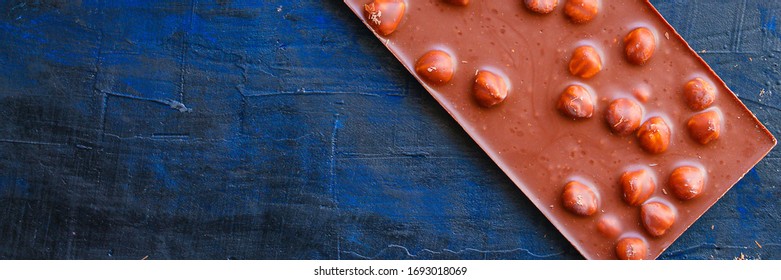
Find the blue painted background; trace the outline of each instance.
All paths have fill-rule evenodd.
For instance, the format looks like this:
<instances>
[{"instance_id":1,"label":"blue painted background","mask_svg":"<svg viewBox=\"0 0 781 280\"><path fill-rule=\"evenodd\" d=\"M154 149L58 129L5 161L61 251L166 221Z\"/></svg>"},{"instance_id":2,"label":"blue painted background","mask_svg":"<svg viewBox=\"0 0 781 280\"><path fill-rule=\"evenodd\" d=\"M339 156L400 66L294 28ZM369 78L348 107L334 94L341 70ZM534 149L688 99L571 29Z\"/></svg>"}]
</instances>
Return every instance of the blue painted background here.
<instances>
[{"instance_id":1,"label":"blue painted background","mask_svg":"<svg viewBox=\"0 0 781 280\"><path fill-rule=\"evenodd\" d=\"M339 0L260 1L218 0L165 1L15 0L0 2L0 258L11 259L574 259L582 257L556 230ZM775 135L781 135L781 1L674 1L656 0L654 4ZM661 256L665 259L781 259L780 151L775 149Z\"/></svg>"}]
</instances>

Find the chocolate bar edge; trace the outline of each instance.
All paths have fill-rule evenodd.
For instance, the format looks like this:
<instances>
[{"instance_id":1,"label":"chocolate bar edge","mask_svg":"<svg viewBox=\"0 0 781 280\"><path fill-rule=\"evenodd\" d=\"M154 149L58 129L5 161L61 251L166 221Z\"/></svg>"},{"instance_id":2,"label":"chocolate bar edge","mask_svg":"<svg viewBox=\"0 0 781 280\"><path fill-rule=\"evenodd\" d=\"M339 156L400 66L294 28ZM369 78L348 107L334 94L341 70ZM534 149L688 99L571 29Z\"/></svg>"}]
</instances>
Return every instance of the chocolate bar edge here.
<instances>
[{"instance_id":1,"label":"chocolate bar edge","mask_svg":"<svg viewBox=\"0 0 781 280\"><path fill-rule=\"evenodd\" d=\"M761 156L751 164L749 168L740 172L741 176L711 203L707 205L706 210L697 215L693 221L685 226L683 230L672 238L673 243L697 221L747 174L753 168L767 156L777 144L777 139L745 104L723 80L691 46L648 0L644 0L646 6L650 8L656 18L673 32L670 39L679 40L697 60L719 84L724 86L730 94L724 94L737 102L742 110L752 117L759 130L771 138L773 144L764 151L760 151ZM497 166L511 179L516 186L538 209L577 250L587 259L598 259L583 248L576 242L572 242L574 237L569 235L568 230L561 230L565 227L556 219L552 217L549 211L545 211L546 206L542 201L535 199L526 192L526 188L521 186L525 185L508 172L509 168L503 165L501 161L485 148L479 137L474 137L468 128L464 127L460 122L456 122ZM436 91L412 69L403 63L401 58L394 52L388 44L391 40L382 36L364 20L363 15L358 11L352 10L359 19L377 38L403 67L430 93ZM455 121L455 115L445 103L434 95L432 96ZM652 256L654 260L665 252L669 246Z\"/></svg>"}]
</instances>

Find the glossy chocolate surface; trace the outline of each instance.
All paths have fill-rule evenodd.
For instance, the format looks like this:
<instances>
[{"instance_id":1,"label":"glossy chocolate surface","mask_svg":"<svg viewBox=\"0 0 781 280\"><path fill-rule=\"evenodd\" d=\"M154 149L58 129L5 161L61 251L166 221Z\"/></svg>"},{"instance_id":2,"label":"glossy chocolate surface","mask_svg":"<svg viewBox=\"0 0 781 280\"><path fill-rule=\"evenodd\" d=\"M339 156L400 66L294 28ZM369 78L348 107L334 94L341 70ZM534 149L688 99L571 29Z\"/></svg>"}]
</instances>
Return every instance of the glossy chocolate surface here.
<instances>
[{"instance_id":1,"label":"glossy chocolate surface","mask_svg":"<svg viewBox=\"0 0 781 280\"><path fill-rule=\"evenodd\" d=\"M587 22L575 23L564 11L564 0L549 14L531 12L521 0L470 1L464 6L450 4L442 0L407 0L405 12L396 29L386 37L373 29L380 40L418 80L579 251L588 259L615 259L623 249L645 246L643 259L655 259L730 188L776 144L775 139L724 83L646 1L599 1L597 16ZM641 147L637 133L617 134L609 127L605 114L611 101L622 98L633 100L642 107L642 123L657 116L667 124L670 134L669 143L664 151L654 154ZM715 99L705 110L718 112L719 138L704 144L696 140L687 128L690 118L698 113L689 106L684 90L686 82L699 78L715 86ZM674 215L675 219L664 231L651 232L643 226L642 205L632 206L625 202L621 178L624 173L642 169L649 171L657 187L644 204L661 203L670 207L672 214L653 216L653 227L668 226L662 218ZM433 83L416 74L415 64L420 57L432 50L446 51L455 63L453 78L446 83ZM682 200L671 193L668 180L673 170L682 166L690 166L704 170L704 188L694 199ZM573 85L585 87L594 100L593 117L575 120L556 108L563 91ZM479 71L489 71L503 77L507 87L507 97L492 106L482 106L474 94L475 76ZM593 46L601 61L601 71L588 77L572 75L570 65L574 50L582 46ZM595 192L598 208L592 215L579 215L565 208L579 208L577 196L563 196L565 185L574 180ZM365 6L373 0L346 0L347 4L369 28L374 28L366 16ZM643 27L653 34L653 51L648 53L648 38L627 38L633 30ZM645 243L628 246L620 240ZM642 42L643 45L631 46L626 42ZM639 54L644 63L635 63Z\"/></svg>"}]
</instances>

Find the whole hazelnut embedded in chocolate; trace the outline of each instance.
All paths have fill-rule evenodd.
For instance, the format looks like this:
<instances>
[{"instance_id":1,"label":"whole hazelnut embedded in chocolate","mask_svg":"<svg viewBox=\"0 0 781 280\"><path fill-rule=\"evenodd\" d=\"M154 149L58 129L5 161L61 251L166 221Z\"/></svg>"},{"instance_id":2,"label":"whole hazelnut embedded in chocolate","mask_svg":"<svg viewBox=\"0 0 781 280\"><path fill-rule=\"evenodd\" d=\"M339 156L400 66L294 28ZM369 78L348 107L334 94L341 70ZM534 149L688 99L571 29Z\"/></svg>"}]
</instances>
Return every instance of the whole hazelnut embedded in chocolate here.
<instances>
[{"instance_id":1,"label":"whole hazelnut embedded in chocolate","mask_svg":"<svg viewBox=\"0 0 781 280\"><path fill-rule=\"evenodd\" d=\"M616 254L619 260L642 260L646 258L648 253L648 249L647 246L643 240L638 238L626 238L619 240L616 246Z\"/></svg>"},{"instance_id":2,"label":"whole hazelnut embedded in chocolate","mask_svg":"<svg viewBox=\"0 0 781 280\"><path fill-rule=\"evenodd\" d=\"M636 99L642 103L643 103L647 102L650 97L650 92L647 88L639 87L632 90L632 94Z\"/></svg>"},{"instance_id":3,"label":"whole hazelnut embedded in chocolate","mask_svg":"<svg viewBox=\"0 0 781 280\"><path fill-rule=\"evenodd\" d=\"M657 187L650 172L645 169L640 169L640 170L624 172L619 181L623 191L623 198L626 203L631 206L639 206L651 197Z\"/></svg>"},{"instance_id":4,"label":"whole hazelnut embedded in chocolate","mask_svg":"<svg viewBox=\"0 0 781 280\"><path fill-rule=\"evenodd\" d=\"M473 93L478 103L485 107L492 107L502 102L507 97L508 91L506 82L504 78L492 72L486 71L479 71L476 76L473 88Z\"/></svg>"},{"instance_id":5,"label":"whole hazelnut embedded in chocolate","mask_svg":"<svg viewBox=\"0 0 781 280\"><path fill-rule=\"evenodd\" d=\"M599 5L598 0L568 0L564 7L564 12L569 18L572 22L580 24L588 22L595 18L598 13Z\"/></svg>"},{"instance_id":6,"label":"whole hazelnut embedded in chocolate","mask_svg":"<svg viewBox=\"0 0 781 280\"><path fill-rule=\"evenodd\" d=\"M701 78L695 78L684 85L684 96L687 104L690 109L697 111L705 109L711 105L715 100L715 87L709 82Z\"/></svg>"},{"instance_id":7,"label":"whole hazelnut embedded in chocolate","mask_svg":"<svg viewBox=\"0 0 781 280\"><path fill-rule=\"evenodd\" d=\"M695 198L701 194L704 188L704 172L699 168L691 166L682 166L673 170L669 178L668 186L669 186L673 195L682 200L689 200Z\"/></svg>"},{"instance_id":8,"label":"whole hazelnut embedded in chocolate","mask_svg":"<svg viewBox=\"0 0 781 280\"><path fill-rule=\"evenodd\" d=\"M546 14L551 12L557 7L559 0L524 0L525 6L530 10L542 14Z\"/></svg>"},{"instance_id":9,"label":"whole hazelnut embedded in chocolate","mask_svg":"<svg viewBox=\"0 0 781 280\"><path fill-rule=\"evenodd\" d=\"M378 33L383 36L389 35L395 31L400 23L405 13L406 5L403 0L375 0L372 2L364 5L364 13L368 24Z\"/></svg>"},{"instance_id":10,"label":"whole hazelnut embedded in chocolate","mask_svg":"<svg viewBox=\"0 0 781 280\"><path fill-rule=\"evenodd\" d=\"M591 188L577 181L571 181L566 184L562 193L562 204L565 209L574 214L582 216L589 216L594 214L598 209L598 198Z\"/></svg>"},{"instance_id":11,"label":"whole hazelnut embedded in chocolate","mask_svg":"<svg viewBox=\"0 0 781 280\"><path fill-rule=\"evenodd\" d=\"M721 130L721 115L715 111L706 111L695 115L690 118L687 124L688 130L691 137L700 144L705 145L719 138Z\"/></svg>"},{"instance_id":12,"label":"whole hazelnut embedded in chocolate","mask_svg":"<svg viewBox=\"0 0 781 280\"><path fill-rule=\"evenodd\" d=\"M570 85L562 93L557 104L557 109L564 115L570 118L577 119L586 119L592 117L594 110L594 101L589 91L585 87L578 85Z\"/></svg>"},{"instance_id":13,"label":"whole hazelnut embedded in chocolate","mask_svg":"<svg viewBox=\"0 0 781 280\"><path fill-rule=\"evenodd\" d=\"M619 135L627 135L631 134L639 128L643 117L643 111L641 106L636 102L625 98L621 98L612 101L609 105L607 110L605 113L605 119L611 131Z\"/></svg>"},{"instance_id":14,"label":"whole hazelnut embedded in chocolate","mask_svg":"<svg viewBox=\"0 0 781 280\"><path fill-rule=\"evenodd\" d=\"M635 29L628 33L624 39L626 57L629 62L638 65L643 65L653 56L656 46L656 41L653 33L650 29L643 27Z\"/></svg>"},{"instance_id":15,"label":"whole hazelnut embedded in chocolate","mask_svg":"<svg viewBox=\"0 0 781 280\"><path fill-rule=\"evenodd\" d=\"M637 132L638 141L644 150L650 153L657 154L665 152L670 144L671 132L669 127L662 117L652 117L642 124Z\"/></svg>"},{"instance_id":16,"label":"whole hazelnut embedded in chocolate","mask_svg":"<svg viewBox=\"0 0 781 280\"><path fill-rule=\"evenodd\" d=\"M599 53L591 46L580 46L575 49L571 58L569 65L569 70L572 75L583 78L590 78L599 73L602 69L602 62Z\"/></svg>"},{"instance_id":17,"label":"whole hazelnut embedded in chocolate","mask_svg":"<svg viewBox=\"0 0 781 280\"><path fill-rule=\"evenodd\" d=\"M660 202L651 202L644 204L641 208L641 221L644 227L649 234L657 237L665 234L670 227L672 226L676 219L676 215L670 206Z\"/></svg>"},{"instance_id":18,"label":"whole hazelnut embedded in chocolate","mask_svg":"<svg viewBox=\"0 0 781 280\"><path fill-rule=\"evenodd\" d=\"M465 6L469 4L469 0L443 0L446 2L455 5Z\"/></svg>"},{"instance_id":19,"label":"whole hazelnut embedded in chocolate","mask_svg":"<svg viewBox=\"0 0 781 280\"><path fill-rule=\"evenodd\" d=\"M597 222L597 230L604 236L610 238L614 238L618 236L621 232L621 225L619 221L615 217L611 216L602 216Z\"/></svg>"},{"instance_id":20,"label":"whole hazelnut embedded in chocolate","mask_svg":"<svg viewBox=\"0 0 781 280\"><path fill-rule=\"evenodd\" d=\"M418 59L415 65L415 70L418 75L428 82L439 85L447 83L451 80L454 74L454 64L450 55L444 51L436 50L428 52Z\"/></svg>"}]
</instances>

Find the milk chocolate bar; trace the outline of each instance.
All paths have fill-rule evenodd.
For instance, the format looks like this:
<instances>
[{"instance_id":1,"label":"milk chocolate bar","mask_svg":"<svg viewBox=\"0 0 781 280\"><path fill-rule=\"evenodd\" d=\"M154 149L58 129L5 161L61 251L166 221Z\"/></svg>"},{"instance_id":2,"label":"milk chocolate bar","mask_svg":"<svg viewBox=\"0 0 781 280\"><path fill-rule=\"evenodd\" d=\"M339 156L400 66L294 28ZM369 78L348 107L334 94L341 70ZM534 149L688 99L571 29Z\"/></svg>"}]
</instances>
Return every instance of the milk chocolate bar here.
<instances>
[{"instance_id":1,"label":"milk chocolate bar","mask_svg":"<svg viewBox=\"0 0 781 280\"><path fill-rule=\"evenodd\" d=\"M345 0L348 6L428 91L579 251L588 259L655 259L772 149L777 141L725 84L647 1L559 0Z\"/></svg>"}]
</instances>

